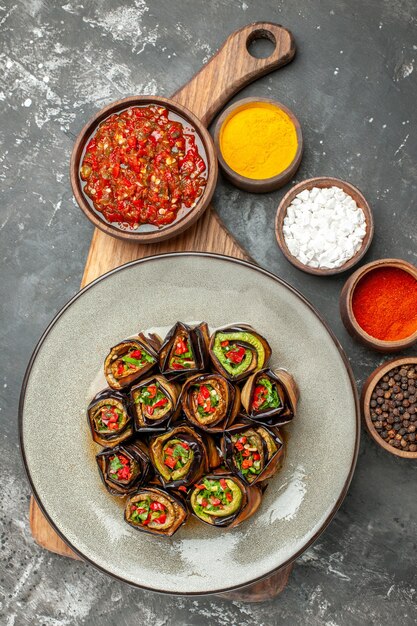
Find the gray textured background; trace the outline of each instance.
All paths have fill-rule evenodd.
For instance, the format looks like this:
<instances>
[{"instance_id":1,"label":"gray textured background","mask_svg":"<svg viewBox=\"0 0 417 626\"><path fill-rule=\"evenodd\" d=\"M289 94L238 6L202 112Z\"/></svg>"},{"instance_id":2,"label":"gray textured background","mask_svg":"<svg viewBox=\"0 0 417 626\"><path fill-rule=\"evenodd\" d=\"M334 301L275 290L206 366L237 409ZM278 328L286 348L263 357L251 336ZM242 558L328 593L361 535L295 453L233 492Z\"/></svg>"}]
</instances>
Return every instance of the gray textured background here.
<instances>
[{"instance_id":1,"label":"gray textured background","mask_svg":"<svg viewBox=\"0 0 417 626\"><path fill-rule=\"evenodd\" d=\"M207 598L189 599L164 597L123 586L86 565L48 554L33 543L28 526L29 489L19 456L17 430L17 403L24 370L37 338L58 309L77 291L93 229L73 202L68 176L68 162L73 141L86 120L99 108L115 99L138 93L169 95L196 72L232 30L257 19L281 22L294 32L299 54L290 65L246 88L238 97L253 95L275 97L294 110L302 124L307 149L296 180L316 175L333 175L346 178L362 189L375 212L376 236L366 260L395 255L415 263L417 255L416 162L417 7L414 0L367 0L240 1L164 0L57 2L50 0L4 1L0 3L1 213L0 217L2 350L0 467L2 487L0 506L1 586L0 623L8 625L44 624L48 626L128 624L164 625L297 624L336 626L416 623L416 464L389 456L363 435L357 470L346 500L326 533L297 563L286 591L274 601L258 606ZM275 244L273 225L275 210L283 191L265 196L246 195L220 179L214 202L223 220L256 260L301 290L327 318L350 357L359 385L384 358L352 342L338 316L338 296L345 277L321 280L298 272L283 259Z\"/></svg>"}]
</instances>

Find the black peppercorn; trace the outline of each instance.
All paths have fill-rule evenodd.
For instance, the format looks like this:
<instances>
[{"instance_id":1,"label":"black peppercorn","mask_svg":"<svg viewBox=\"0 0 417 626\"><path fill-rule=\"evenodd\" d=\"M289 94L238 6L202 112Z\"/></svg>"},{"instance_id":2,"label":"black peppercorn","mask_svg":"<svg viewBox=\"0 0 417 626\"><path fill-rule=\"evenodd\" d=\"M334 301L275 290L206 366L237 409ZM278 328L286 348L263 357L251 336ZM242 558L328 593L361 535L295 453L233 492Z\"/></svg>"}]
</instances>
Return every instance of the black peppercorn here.
<instances>
[{"instance_id":1,"label":"black peppercorn","mask_svg":"<svg viewBox=\"0 0 417 626\"><path fill-rule=\"evenodd\" d=\"M387 443L393 447L412 452L417 450L417 368L410 365L405 365L400 368L395 368L386 374L377 383L371 394L370 407L371 419L376 431Z\"/></svg>"}]
</instances>

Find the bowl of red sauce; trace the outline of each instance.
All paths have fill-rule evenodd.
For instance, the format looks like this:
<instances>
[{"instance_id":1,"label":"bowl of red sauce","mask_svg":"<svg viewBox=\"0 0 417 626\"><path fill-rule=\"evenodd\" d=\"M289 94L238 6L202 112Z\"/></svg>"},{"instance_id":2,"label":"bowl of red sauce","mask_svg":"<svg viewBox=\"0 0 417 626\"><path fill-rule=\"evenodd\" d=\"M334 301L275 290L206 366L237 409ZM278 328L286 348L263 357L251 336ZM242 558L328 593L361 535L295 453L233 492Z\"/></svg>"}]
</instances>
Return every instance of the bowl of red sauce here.
<instances>
[{"instance_id":1,"label":"bowl of red sauce","mask_svg":"<svg viewBox=\"0 0 417 626\"><path fill-rule=\"evenodd\" d=\"M199 120L188 109L168 99L151 96L139 96L120 100L104 108L89 121L82 130L74 146L71 159L71 182L74 195L82 211L95 226L112 236L140 243L153 243L176 236L194 223L207 208L214 192L217 176L217 161L211 136Z\"/></svg>"},{"instance_id":2,"label":"bowl of red sauce","mask_svg":"<svg viewBox=\"0 0 417 626\"><path fill-rule=\"evenodd\" d=\"M342 319L346 328L351 335L367 346L381 352L393 352L405 349L417 342L417 268L412 264L400 259L381 259L363 266L351 275L343 287L340 298L340 310Z\"/></svg>"}]
</instances>

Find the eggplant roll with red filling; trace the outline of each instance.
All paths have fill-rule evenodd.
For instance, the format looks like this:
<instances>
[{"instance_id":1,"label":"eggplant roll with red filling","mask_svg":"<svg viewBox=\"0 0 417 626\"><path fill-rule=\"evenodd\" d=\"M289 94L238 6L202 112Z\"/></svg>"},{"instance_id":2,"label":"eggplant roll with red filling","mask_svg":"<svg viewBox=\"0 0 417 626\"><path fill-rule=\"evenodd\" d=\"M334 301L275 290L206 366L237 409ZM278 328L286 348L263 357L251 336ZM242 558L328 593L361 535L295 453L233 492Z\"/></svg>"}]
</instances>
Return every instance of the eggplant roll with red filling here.
<instances>
[{"instance_id":1,"label":"eggplant roll with red filling","mask_svg":"<svg viewBox=\"0 0 417 626\"><path fill-rule=\"evenodd\" d=\"M181 404L187 419L191 424L209 432L221 432L232 424L240 408L240 390L219 374L201 374L189 378L183 387L181 395Z\"/></svg>"},{"instance_id":2,"label":"eggplant roll with red filling","mask_svg":"<svg viewBox=\"0 0 417 626\"><path fill-rule=\"evenodd\" d=\"M151 339L142 334L136 337L122 341L111 349L105 360L104 367L104 371L106 379L110 387L117 390L127 388L142 378L154 368L157 363L157 352L155 349L157 344Z\"/></svg>"},{"instance_id":3,"label":"eggplant roll with red filling","mask_svg":"<svg viewBox=\"0 0 417 626\"><path fill-rule=\"evenodd\" d=\"M216 460L210 455L211 451L205 437L192 429L188 425L182 424L164 434L151 439L149 446L150 457L157 473L166 487L176 488L182 486L188 486L196 481L214 465L219 464L218 454Z\"/></svg>"},{"instance_id":4,"label":"eggplant roll with red filling","mask_svg":"<svg viewBox=\"0 0 417 626\"><path fill-rule=\"evenodd\" d=\"M102 480L108 491L113 495L121 496L133 493L153 475L153 470L146 446L138 440L129 444L121 444L112 449L106 449L96 455L96 459Z\"/></svg>"},{"instance_id":5,"label":"eggplant roll with red filling","mask_svg":"<svg viewBox=\"0 0 417 626\"><path fill-rule=\"evenodd\" d=\"M87 410L88 420L93 439L97 443L106 447L113 447L131 437L134 431L133 422L125 396L121 393L110 389L106 389L97 394L91 402Z\"/></svg>"},{"instance_id":6,"label":"eggplant roll with red filling","mask_svg":"<svg viewBox=\"0 0 417 626\"><path fill-rule=\"evenodd\" d=\"M171 379L184 377L204 370L208 362L208 346L209 338L208 327L205 322L193 327L178 322L170 331L166 337L159 352L159 365L161 373L168 378Z\"/></svg>"},{"instance_id":7,"label":"eggplant roll with red filling","mask_svg":"<svg viewBox=\"0 0 417 626\"><path fill-rule=\"evenodd\" d=\"M254 484L259 481L265 480L274 475L281 466L284 450L284 443L279 433L278 429L274 429L248 422L244 424L237 424L224 433L222 444L223 456L230 470L238 475L248 484Z\"/></svg>"},{"instance_id":8,"label":"eggplant roll with red filling","mask_svg":"<svg viewBox=\"0 0 417 626\"><path fill-rule=\"evenodd\" d=\"M157 535L172 536L187 519L187 509L183 501L179 497L160 488L156 487L148 487L140 489L128 499L125 509L125 521L138 530Z\"/></svg>"},{"instance_id":9,"label":"eggplant roll with red filling","mask_svg":"<svg viewBox=\"0 0 417 626\"><path fill-rule=\"evenodd\" d=\"M133 387L130 392L132 411L134 416L135 428L138 432L149 432L161 430L166 430L170 421L175 418L178 412L178 400L180 388L174 383L169 381L162 376L156 375L141 382Z\"/></svg>"},{"instance_id":10,"label":"eggplant roll with red filling","mask_svg":"<svg viewBox=\"0 0 417 626\"><path fill-rule=\"evenodd\" d=\"M242 403L249 418L254 421L271 426L280 426L289 422L292 420L296 412L299 395L298 387L293 377L286 370L280 369L264 369L251 376L246 382L242 391Z\"/></svg>"},{"instance_id":11,"label":"eggplant roll with red filling","mask_svg":"<svg viewBox=\"0 0 417 626\"><path fill-rule=\"evenodd\" d=\"M256 485L248 486L239 477L229 474L214 474L206 476L195 485L189 496L190 507L195 516L202 521L213 526L234 528L254 514L259 507L262 495L261 489Z\"/></svg>"},{"instance_id":12,"label":"eggplant roll with red filling","mask_svg":"<svg viewBox=\"0 0 417 626\"><path fill-rule=\"evenodd\" d=\"M240 381L266 366L269 360L271 353L271 349L266 339L258 333L249 325L242 325L238 326L232 326L219 329L212 335L209 347L209 352L212 363L215 369L221 374L231 381Z\"/></svg>"}]
</instances>

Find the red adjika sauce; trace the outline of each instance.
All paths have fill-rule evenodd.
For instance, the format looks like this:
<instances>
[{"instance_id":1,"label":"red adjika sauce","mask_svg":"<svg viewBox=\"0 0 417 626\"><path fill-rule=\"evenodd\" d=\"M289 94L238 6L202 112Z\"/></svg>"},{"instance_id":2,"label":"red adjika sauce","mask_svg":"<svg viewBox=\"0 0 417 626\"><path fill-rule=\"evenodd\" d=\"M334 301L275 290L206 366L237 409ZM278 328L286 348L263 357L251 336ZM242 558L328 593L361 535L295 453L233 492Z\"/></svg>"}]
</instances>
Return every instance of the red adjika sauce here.
<instances>
[{"instance_id":1,"label":"red adjika sauce","mask_svg":"<svg viewBox=\"0 0 417 626\"><path fill-rule=\"evenodd\" d=\"M92 200L94 207L109 223L115 223L124 228L137 229L141 225L153 225L159 228L171 223L176 219L180 208L192 208L203 192L207 179L207 168L196 143L196 134L194 130L169 117L170 113L165 107L151 105L144 107L131 107L104 120L88 143L82 162L80 173L81 179L85 181L84 192Z\"/></svg>"}]
</instances>

